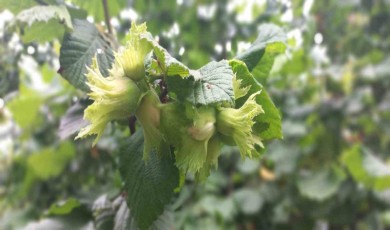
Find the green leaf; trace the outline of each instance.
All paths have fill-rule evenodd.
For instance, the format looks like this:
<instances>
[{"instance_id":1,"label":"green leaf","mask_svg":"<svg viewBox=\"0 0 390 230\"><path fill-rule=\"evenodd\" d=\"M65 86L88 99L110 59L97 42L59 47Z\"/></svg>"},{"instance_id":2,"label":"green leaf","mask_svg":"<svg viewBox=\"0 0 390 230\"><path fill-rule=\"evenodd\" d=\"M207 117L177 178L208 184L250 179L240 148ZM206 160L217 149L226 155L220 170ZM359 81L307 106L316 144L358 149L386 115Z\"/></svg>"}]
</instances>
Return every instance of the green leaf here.
<instances>
[{"instance_id":1,"label":"green leaf","mask_svg":"<svg viewBox=\"0 0 390 230\"><path fill-rule=\"evenodd\" d=\"M252 71L258 64L265 52L267 45L277 42L286 42L286 36L282 29L276 25L270 24L265 24L260 26L259 30L260 30L259 34L257 38L254 42L249 49L238 55L237 55L236 59L243 61L248 67L249 71Z\"/></svg>"},{"instance_id":2,"label":"green leaf","mask_svg":"<svg viewBox=\"0 0 390 230\"><path fill-rule=\"evenodd\" d=\"M71 106L68 109L64 115L60 118L60 122L59 127L57 133L59 137L63 140L69 137L77 132L82 128L88 125L90 123L89 122L83 119L84 111L91 103L91 101L86 99L85 100L81 99Z\"/></svg>"},{"instance_id":3,"label":"green leaf","mask_svg":"<svg viewBox=\"0 0 390 230\"><path fill-rule=\"evenodd\" d=\"M130 211L125 203L127 202L122 202L115 216L114 221L114 225L113 230L125 230L129 229L133 230L138 229L137 225L132 217L131 218Z\"/></svg>"},{"instance_id":4,"label":"green leaf","mask_svg":"<svg viewBox=\"0 0 390 230\"><path fill-rule=\"evenodd\" d=\"M66 33L64 37L60 52L60 74L74 86L85 91L89 91L86 81L85 73L87 72L87 66L90 66L92 62L92 58L96 55L100 71L106 77L113 61L114 61L114 57L110 42L106 39L104 34L100 33L94 25L84 20L75 19L73 22L74 29L72 33Z\"/></svg>"},{"instance_id":5,"label":"green leaf","mask_svg":"<svg viewBox=\"0 0 390 230\"><path fill-rule=\"evenodd\" d=\"M40 152L31 155L28 159L28 167L31 173L39 179L43 180L47 180L54 177L58 176L62 173L66 166L75 154L75 149L73 145L69 142L65 142L57 149L51 148L45 149Z\"/></svg>"},{"instance_id":6,"label":"green leaf","mask_svg":"<svg viewBox=\"0 0 390 230\"><path fill-rule=\"evenodd\" d=\"M284 142L274 142L267 146L267 159L272 161L274 166L273 170L277 178L283 175L290 175L296 170L298 159L300 159L301 154L303 154L297 146L283 141Z\"/></svg>"},{"instance_id":7,"label":"green leaf","mask_svg":"<svg viewBox=\"0 0 390 230\"><path fill-rule=\"evenodd\" d=\"M304 177L300 178L297 183L299 191L300 191L301 195L313 200L322 201L329 198L337 192L342 182L345 180L346 176L344 172L340 167L334 166L335 167L325 169L309 174Z\"/></svg>"},{"instance_id":8,"label":"green leaf","mask_svg":"<svg viewBox=\"0 0 390 230\"><path fill-rule=\"evenodd\" d=\"M172 77L167 79L168 90L176 95L178 100L182 102L186 101L191 103L194 105L205 105L222 102L234 103L233 80L233 72L226 60L224 60L217 62L212 61L198 70L190 70L191 75L187 78Z\"/></svg>"},{"instance_id":9,"label":"green leaf","mask_svg":"<svg viewBox=\"0 0 390 230\"><path fill-rule=\"evenodd\" d=\"M255 119L256 123L253 127L254 133L259 135L264 140L279 138L283 138L281 123L281 118L280 114L262 85L257 82L249 71L244 62L234 59L229 61L229 63L238 80L241 80L241 87L250 87L250 88L246 96L239 98L236 102L236 108L240 108L245 102L249 96L257 92L261 91L261 93L256 96L256 102L261 105L265 113L258 115Z\"/></svg>"},{"instance_id":10,"label":"green leaf","mask_svg":"<svg viewBox=\"0 0 390 230\"><path fill-rule=\"evenodd\" d=\"M67 214L45 218L41 218L35 222L32 219L31 215L26 216L28 223L26 226L22 228L18 227L18 229L33 230L57 230L80 229L95 229L91 220L90 215L85 208L79 207L81 208L76 208L71 212ZM38 207L34 207L35 209L29 211L35 211L39 210ZM11 229L15 229L12 226Z\"/></svg>"},{"instance_id":11,"label":"green leaf","mask_svg":"<svg viewBox=\"0 0 390 230\"><path fill-rule=\"evenodd\" d=\"M249 49L238 55L235 58L242 61L247 65L248 69L254 76L258 80L262 80L268 76L273 64L275 55L284 52L286 47L285 43L287 39L286 35L281 28L275 25L271 24L264 24L259 27L260 32L257 38L254 42Z\"/></svg>"},{"instance_id":12,"label":"green leaf","mask_svg":"<svg viewBox=\"0 0 390 230\"><path fill-rule=\"evenodd\" d=\"M83 0L71 0L69 1L77 5L87 11L89 15L93 16L96 22L97 21L102 21L104 18L104 10L102 2L102 0L87 0L89 1ZM120 11L126 7L126 5L127 1L121 0L109 0L107 2L109 13L110 16L113 17L117 15Z\"/></svg>"},{"instance_id":13,"label":"green leaf","mask_svg":"<svg viewBox=\"0 0 390 230\"><path fill-rule=\"evenodd\" d=\"M87 223L75 218L69 217L55 217L51 218L44 218L38 221L34 222L30 222L23 228L21 229L30 230L51 230L55 229L59 230L72 229L87 229L84 227L88 226Z\"/></svg>"},{"instance_id":14,"label":"green leaf","mask_svg":"<svg viewBox=\"0 0 390 230\"><path fill-rule=\"evenodd\" d=\"M26 195L30 192L30 188L38 181L46 181L53 178L58 177L65 169L68 164L73 158L75 154L75 150L74 145L70 142L64 142L57 148L47 148L43 149L39 152L33 153L28 157L27 162L27 168L23 183L23 187L17 195L22 197Z\"/></svg>"},{"instance_id":15,"label":"green leaf","mask_svg":"<svg viewBox=\"0 0 390 230\"><path fill-rule=\"evenodd\" d=\"M234 199L236 203L236 204L242 213L246 215L252 215L258 213L261 209L264 203L264 201L259 191L257 190L244 188L239 190L234 193Z\"/></svg>"},{"instance_id":16,"label":"green leaf","mask_svg":"<svg viewBox=\"0 0 390 230\"><path fill-rule=\"evenodd\" d=\"M283 138L282 128L281 121L281 117L279 111L275 106L267 92L263 89L260 94L256 97L256 101L260 104L265 112L264 114L261 114L255 118L256 122L253 128L255 132L259 132L262 139L264 140L275 139L279 139Z\"/></svg>"},{"instance_id":17,"label":"green leaf","mask_svg":"<svg viewBox=\"0 0 390 230\"><path fill-rule=\"evenodd\" d=\"M35 23L30 27L26 27L21 35L21 38L24 43L28 43L33 42L43 43L58 38L62 38L62 37L65 32L65 28L55 19L52 19L46 22L40 22L40 21Z\"/></svg>"},{"instance_id":18,"label":"green leaf","mask_svg":"<svg viewBox=\"0 0 390 230\"><path fill-rule=\"evenodd\" d=\"M137 230L138 228L136 223L134 219L131 215L131 213L126 204L126 202L123 202L120 206L115 216L114 225L114 230ZM159 216L159 218L155 221L154 222L150 228L152 230L168 230L172 229L173 225L173 212L167 209L166 209L163 214Z\"/></svg>"},{"instance_id":19,"label":"green leaf","mask_svg":"<svg viewBox=\"0 0 390 230\"><path fill-rule=\"evenodd\" d=\"M43 100L37 92L23 87L19 90L19 95L8 103L7 106L13 114L13 118L20 127L24 129L28 128L39 122L38 117L40 108L43 102ZM28 111L28 113L25 112Z\"/></svg>"},{"instance_id":20,"label":"green leaf","mask_svg":"<svg viewBox=\"0 0 390 230\"><path fill-rule=\"evenodd\" d=\"M265 52L261 59L257 65L252 71L253 76L261 83L265 83L272 69L276 55L277 55L284 52L286 47L284 43L280 42L276 42L274 43L268 44L265 50Z\"/></svg>"},{"instance_id":21,"label":"green leaf","mask_svg":"<svg viewBox=\"0 0 390 230\"><path fill-rule=\"evenodd\" d=\"M48 211L48 215L62 215L69 214L73 209L78 207L80 206L80 202L77 200L73 198L68 199L68 200L52 204Z\"/></svg>"},{"instance_id":22,"label":"green leaf","mask_svg":"<svg viewBox=\"0 0 390 230\"><path fill-rule=\"evenodd\" d=\"M67 5L67 8L70 15L72 19L86 19L88 15L86 11L82 9Z\"/></svg>"},{"instance_id":23,"label":"green leaf","mask_svg":"<svg viewBox=\"0 0 390 230\"><path fill-rule=\"evenodd\" d=\"M127 203L140 229L148 229L151 224L163 213L165 207L171 200L174 193L174 189L179 185L179 172L175 165L174 159L169 156L157 156L156 151L151 151L147 162L143 161L143 153L144 143L142 131L138 131L129 138L127 146L121 149L119 157L119 170L121 174L127 194Z\"/></svg>"},{"instance_id":24,"label":"green leaf","mask_svg":"<svg viewBox=\"0 0 390 230\"><path fill-rule=\"evenodd\" d=\"M71 18L67 9L65 6L34 6L34 7L21 11L16 17L16 22L23 28L22 39L26 43L34 41L42 42L49 41L57 37L61 37L66 29L71 30L73 29Z\"/></svg>"},{"instance_id":25,"label":"green leaf","mask_svg":"<svg viewBox=\"0 0 390 230\"><path fill-rule=\"evenodd\" d=\"M132 213L129 209L126 203L124 196L118 196L115 200L111 200L107 195L108 194L103 194L93 202L92 210L94 217L94 225L96 229L100 229L127 230L137 230L139 229L135 220L132 216ZM162 215L160 215L158 219L154 221L150 228L152 230L167 230L172 229L173 223L173 212L169 209L165 209Z\"/></svg>"},{"instance_id":26,"label":"green leaf","mask_svg":"<svg viewBox=\"0 0 390 230\"><path fill-rule=\"evenodd\" d=\"M7 9L16 14L17 13L23 10L31 7L37 4L36 1L32 0L20 0L16 1L8 0L0 0L0 9Z\"/></svg>"},{"instance_id":27,"label":"green leaf","mask_svg":"<svg viewBox=\"0 0 390 230\"><path fill-rule=\"evenodd\" d=\"M150 44L153 48L154 53L156 57L156 59L152 59L151 65L150 66L148 70L149 73L153 75L177 76L180 76L184 78L189 76L190 72L189 68L170 55L167 50L158 44L153 38L150 34L146 34L144 37Z\"/></svg>"},{"instance_id":28,"label":"green leaf","mask_svg":"<svg viewBox=\"0 0 390 230\"><path fill-rule=\"evenodd\" d=\"M170 230L174 228L173 226L174 220L174 213L169 209L165 209L165 210L162 215L160 215L158 219L155 221L154 222L151 227L151 230Z\"/></svg>"},{"instance_id":29,"label":"green leaf","mask_svg":"<svg viewBox=\"0 0 390 230\"><path fill-rule=\"evenodd\" d=\"M222 219L226 221L233 220L234 217L236 213L236 208L234 203L234 199L231 197L223 198L212 195L204 195L196 204L194 208L195 212L205 213L205 214L213 216L213 215L221 217ZM210 228L213 229L215 228Z\"/></svg>"},{"instance_id":30,"label":"green leaf","mask_svg":"<svg viewBox=\"0 0 390 230\"><path fill-rule=\"evenodd\" d=\"M93 214L94 218L94 225L96 228L98 230L112 229L114 222L115 211L115 207L113 203L111 201L107 194L104 194L100 196L93 202L92 209Z\"/></svg>"},{"instance_id":31,"label":"green leaf","mask_svg":"<svg viewBox=\"0 0 390 230\"><path fill-rule=\"evenodd\" d=\"M352 176L356 181L361 183L367 187L372 188L378 190L384 190L390 188L390 166L379 159L366 149L361 148L360 146L356 145L343 153L342 157L342 161L347 167Z\"/></svg>"}]
</instances>

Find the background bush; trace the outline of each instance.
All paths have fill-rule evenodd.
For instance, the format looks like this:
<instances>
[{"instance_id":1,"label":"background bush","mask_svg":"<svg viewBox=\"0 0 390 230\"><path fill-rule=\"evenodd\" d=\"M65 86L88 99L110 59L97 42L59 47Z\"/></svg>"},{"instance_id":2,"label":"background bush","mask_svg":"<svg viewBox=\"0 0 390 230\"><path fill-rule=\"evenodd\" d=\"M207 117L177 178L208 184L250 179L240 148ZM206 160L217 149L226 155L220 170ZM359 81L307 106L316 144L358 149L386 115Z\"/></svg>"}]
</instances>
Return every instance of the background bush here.
<instances>
[{"instance_id":1,"label":"background bush","mask_svg":"<svg viewBox=\"0 0 390 230\"><path fill-rule=\"evenodd\" d=\"M148 30L159 38L159 42L179 60L193 68L198 68L211 60L229 59L246 48L257 37L259 25L271 22L282 27L288 36L288 48L284 55L269 54L263 64L272 68L270 75L258 73L282 115L284 139L270 143L262 159L241 161L236 148L224 148L219 167L204 184L195 184L192 178L187 178L185 187L152 228L167 229L390 229L390 26L390 2L386 0L313 1L309 0L277 1L178 0L110 1L108 5L113 29L120 40L124 39L132 21L147 22ZM105 31L102 1L68 0L64 8L62 0L16 1L0 0L0 229L129 229L136 228L127 209L121 205L121 184L118 171L117 150L121 138L128 133L127 124L114 123L96 147L91 148L92 139L81 141L73 141L75 129L83 124L81 111L90 103L83 92L77 90L60 76L59 49L64 35L71 31L75 20L85 18L96 23L98 31ZM30 12L36 6L52 6L51 11ZM114 42L108 35L103 41Z\"/></svg>"}]
</instances>

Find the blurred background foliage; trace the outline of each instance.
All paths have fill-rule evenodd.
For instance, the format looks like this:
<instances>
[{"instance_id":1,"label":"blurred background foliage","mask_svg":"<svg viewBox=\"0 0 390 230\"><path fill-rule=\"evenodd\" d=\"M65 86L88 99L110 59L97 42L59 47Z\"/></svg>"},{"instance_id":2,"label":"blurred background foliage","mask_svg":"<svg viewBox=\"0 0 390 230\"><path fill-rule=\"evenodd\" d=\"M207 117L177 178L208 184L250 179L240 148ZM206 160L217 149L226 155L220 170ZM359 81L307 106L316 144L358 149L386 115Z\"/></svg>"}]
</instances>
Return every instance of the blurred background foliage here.
<instances>
[{"instance_id":1,"label":"blurred background foliage","mask_svg":"<svg viewBox=\"0 0 390 230\"><path fill-rule=\"evenodd\" d=\"M270 67L270 76L261 79L282 114L284 139L272 142L261 160L241 160L235 148L224 148L219 167L204 184L195 184L192 178L187 178L185 185L172 204L154 224L154 229L390 229L390 0L327 0L323 1L303 0L214 0L159 0L129 1L109 0L108 5L113 30L122 44L132 21L147 22L148 29L171 54L191 68L197 68L212 60L229 59L248 47L257 36L259 26L265 23L273 23L282 27L288 36L288 48L284 55L268 55L263 64ZM26 0L20 1L0 0L0 229L136 229L121 195L121 184L118 171L117 150L121 139L128 134L127 124L114 123L96 147L90 148L92 140L73 141L75 131L82 123L82 110L89 103L84 93L75 89L65 80L60 77L59 53L63 35L73 29L72 20L83 19L96 23L99 31L104 31L103 7L100 0ZM52 11L27 12L37 6L53 7Z\"/></svg>"}]
</instances>

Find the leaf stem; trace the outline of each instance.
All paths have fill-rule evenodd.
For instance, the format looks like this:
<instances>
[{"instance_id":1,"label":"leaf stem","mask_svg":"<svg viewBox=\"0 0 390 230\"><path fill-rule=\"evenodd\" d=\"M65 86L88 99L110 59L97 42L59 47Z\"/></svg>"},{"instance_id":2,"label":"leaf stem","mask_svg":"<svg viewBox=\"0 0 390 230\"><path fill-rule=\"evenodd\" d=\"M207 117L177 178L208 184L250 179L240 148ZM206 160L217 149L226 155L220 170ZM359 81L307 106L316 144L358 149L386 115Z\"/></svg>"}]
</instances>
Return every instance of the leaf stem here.
<instances>
[{"instance_id":1,"label":"leaf stem","mask_svg":"<svg viewBox=\"0 0 390 230\"><path fill-rule=\"evenodd\" d=\"M111 35L113 34L112 27L110 21L109 9L108 8L107 0L102 0L103 7L105 20L105 23L109 34Z\"/></svg>"}]
</instances>

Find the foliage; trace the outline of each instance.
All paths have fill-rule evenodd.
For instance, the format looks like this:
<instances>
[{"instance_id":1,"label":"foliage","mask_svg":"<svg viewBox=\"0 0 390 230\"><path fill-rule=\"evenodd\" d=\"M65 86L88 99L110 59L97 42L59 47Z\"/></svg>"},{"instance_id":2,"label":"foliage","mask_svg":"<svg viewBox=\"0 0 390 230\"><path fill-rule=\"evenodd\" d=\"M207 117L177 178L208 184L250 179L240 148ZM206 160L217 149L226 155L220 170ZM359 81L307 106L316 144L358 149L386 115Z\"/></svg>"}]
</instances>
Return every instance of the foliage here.
<instances>
[{"instance_id":1,"label":"foliage","mask_svg":"<svg viewBox=\"0 0 390 230\"><path fill-rule=\"evenodd\" d=\"M0 204L0 229L202 229L387 229L390 225L389 155L390 149L389 96L389 5L388 1L215 1L106 1L113 33L107 33L103 1L56 0L18 1L0 0L0 24L4 21L4 29L0 28ZM77 134L99 134L100 140L92 147L95 136L81 140L73 140ZM147 23L147 29L134 21Z\"/></svg>"}]
</instances>

